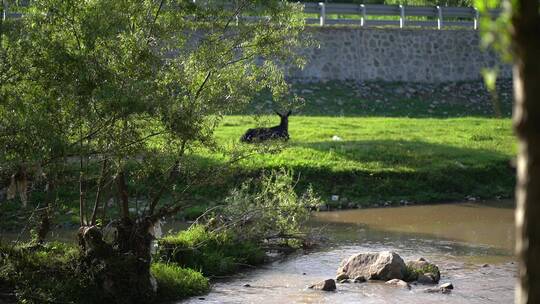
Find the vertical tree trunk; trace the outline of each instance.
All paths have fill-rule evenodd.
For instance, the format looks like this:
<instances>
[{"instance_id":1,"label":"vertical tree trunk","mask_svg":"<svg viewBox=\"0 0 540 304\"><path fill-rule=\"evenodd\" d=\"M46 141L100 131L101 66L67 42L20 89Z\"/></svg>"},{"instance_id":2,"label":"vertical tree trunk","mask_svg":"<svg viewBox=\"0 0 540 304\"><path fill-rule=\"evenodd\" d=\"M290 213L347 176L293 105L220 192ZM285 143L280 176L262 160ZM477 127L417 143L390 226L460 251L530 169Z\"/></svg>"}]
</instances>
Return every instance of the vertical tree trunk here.
<instances>
[{"instance_id":1,"label":"vertical tree trunk","mask_svg":"<svg viewBox=\"0 0 540 304\"><path fill-rule=\"evenodd\" d=\"M6 0L0 0L0 38L2 38L3 30L4 14L6 14L4 4L5 6L4 1ZM0 39L0 48L4 47L3 46L2 39Z\"/></svg>"},{"instance_id":2,"label":"vertical tree trunk","mask_svg":"<svg viewBox=\"0 0 540 304\"><path fill-rule=\"evenodd\" d=\"M538 0L520 0L513 17L513 37L515 52L514 77L514 93L515 97L514 118L514 125L519 141L517 182L516 193L517 208L516 213L516 226L517 230L516 249L519 261L519 280L516 295L516 303L520 304L531 303L540 303L540 21Z\"/></svg>"},{"instance_id":3,"label":"vertical tree trunk","mask_svg":"<svg viewBox=\"0 0 540 304\"><path fill-rule=\"evenodd\" d=\"M40 244L44 243L47 236L50 231L51 227L51 217L50 208L52 208L53 202L55 198L54 195L54 185L53 178L46 180L46 190L45 188L46 193L45 200L44 199L45 204L43 212L42 211L40 222L37 228L36 243Z\"/></svg>"},{"instance_id":4,"label":"vertical tree trunk","mask_svg":"<svg viewBox=\"0 0 540 304\"><path fill-rule=\"evenodd\" d=\"M98 187L96 192L96 196L92 213L90 223L90 225L94 225L96 224L97 214L101 200L102 195L104 186L105 184L107 168L107 159L103 160L102 165L100 176L98 182Z\"/></svg>"},{"instance_id":5,"label":"vertical tree trunk","mask_svg":"<svg viewBox=\"0 0 540 304\"><path fill-rule=\"evenodd\" d=\"M84 175L82 167L82 157L81 159L81 165L79 176L79 208L80 226L84 226L88 223L85 219L86 214L85 213L86 209L85 202L85 196L83 182L83 177Z\"/></svg>"},{"instance_id":6,"label":"vertical tree trunk","mask_svg":"<svg viewBox=\"0 0 540 304\"><path fill-rule=\"evenodd\" d=\"M129 219L129 201L126 183L125 182L125 175L124 171L119 171L116 178L118 192L120 200L121 214L123 219Z\"/></svg>"}]
</instances>

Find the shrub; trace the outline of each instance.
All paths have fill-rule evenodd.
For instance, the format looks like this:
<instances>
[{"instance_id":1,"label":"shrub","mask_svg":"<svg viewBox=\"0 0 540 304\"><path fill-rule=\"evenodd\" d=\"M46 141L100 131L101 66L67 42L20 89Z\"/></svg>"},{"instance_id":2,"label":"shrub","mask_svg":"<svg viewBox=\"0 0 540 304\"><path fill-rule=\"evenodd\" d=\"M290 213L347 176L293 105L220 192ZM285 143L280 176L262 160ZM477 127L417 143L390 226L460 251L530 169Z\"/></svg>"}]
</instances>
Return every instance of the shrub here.
<instances>
[{"instance_id":1,"label":"shrub","mask_svg":"<svg viewBox=\"0 0 540 304\"><path fill-rule=\"evenodd\" d=\"M100 303L107 301L100 294L94 280L79 270L79 256L78 251L75 247L61 243L54 242L39 246L22 245L18 246L0 246L0 286L14 292L19 302L28 303L62 302L79 303Z\"/></svg>"},{"instance_id":2,"label":"shrub","mask_svg":"<svg viewBox=\"0 0 540 304\"><path fill-rule=\"evenodd\" d=\"M195 268L208 276L218 276L233 273L243 266L261 264L265 259L265 249L270 248L286 251L301 244L303 236L303 225L309 218L310 210L317 207L320 202L314 195L311 189L299 197L294 190L294 182L292 172L281 170L263 174L260 179L250 179L239 188L232 191L221 210L216 208L204 216L208 218L199 220L205 224L198 223L187 230L174 235L165 237L159 241L158 257L163 261L176 263L183 267Z\"/></svg>"},{"instance_id":3,"label":"shrub","mask_svg":"<svg viewBox=\"0 0 540 304\"><path fill-rule=\"evenodd\" d=\"M229 220L226 224L243 238L259 241L273 239L287 240L301 238L303 232L303 227L309 218L312 209L316 209L320 204L320 200L310 186L301 196L296 195L294 177L291 171L282 169L278 171L265 172L258 181L254 180L249 180L233 191L226 200L227 204L222 213L223 217Z\"/></svg>"},{"instance_id":4,"label":"shrub","mask_svg":"<svg viewBox=\"0 0 540 304\"><path fill-rule=\"evenodd\" d=\"M209 284L208 279L204 277L201 273L192 269L179 267L175 265L163 263L153 263L150 270L156 279L158 285L157 294L157 298L161 301L175 300L191 296L200 295L209 291Z\"/></svg>"},{"instance_id":5,"label":"shrub","mask_svg":"<svg viewBox=\"0 0 540 304\"><path fill-rule=\"evenodd\" d=\"M187 267L199 270L205 275L210 276L218 276L232 273L241 267L247 265L256 265L263 262L265 256L264 252L256 243L246 240L242 241L234 237L231 231L210 231L203 225L195 225L187 230L179 232L178 234L165 237L159 241L159 248L158 255L161 260L174 262L183 267Z\"/></svg>"}]
</instances>

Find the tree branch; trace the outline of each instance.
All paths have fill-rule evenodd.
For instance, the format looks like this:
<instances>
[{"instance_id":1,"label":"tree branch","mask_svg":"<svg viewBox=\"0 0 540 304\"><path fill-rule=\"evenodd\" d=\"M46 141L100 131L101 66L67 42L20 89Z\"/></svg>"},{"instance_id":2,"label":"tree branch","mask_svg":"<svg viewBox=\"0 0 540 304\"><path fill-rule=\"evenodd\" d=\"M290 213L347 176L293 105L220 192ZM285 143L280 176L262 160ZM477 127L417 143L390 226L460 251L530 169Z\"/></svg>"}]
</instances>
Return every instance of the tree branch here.
<instances>
[{"instance_id":1,"label":"tree branch","mask_svg":"<svg viewBox=\"0 0 540 304\"><path fill-rule=\"evenodd\" d=\"M198 99L199 96L203 89L210 77L212 73L212 71L208 71L208 72L204 80L200 86L199 87L196 93L194 98L195 100Z\"/></svg>"},{"instance_id":2,"label":"tree branch","mask_svg":"<svg viewBox=\"0 0 540 304\"><path fill-rule=\"evenodd\" d=\"M150 28L147 39L148 44L150 42L150 38L153 32L154 26L157 20L162 9L162 7L164 2L165 1L161 0L157 11L156 12L151 25L150 24Z\"/></svg>"},{"instance_id":3,"label":"tree branch","mask_svg":"<svg viewBox=\"0 0 540 304\"><path fill-rule=\"evenodd\" d=\"M212 177L217 175L226 168L231 165L251 156L252 155L258 153L257 151L237 156L221 166L221 168L214 169L212 175L207 174L199 175L199 177L192 181L187 185L184 188L180 193L185 193L192 185L196 183L200 183L206 181ZM162 217L174 214L183 208L186 208L187 206L183 204L187 201L181 198L172 202L169 206L165 206L160 209L156 214L151 217L154 221Z\"/></svg>"},{"instance_id":4,"label":"tree branch","mask_svg":"<svg viewBox=\"0 0 540 304\"><path fill-rule=\"evenodd\" d=\"M155 208L163 194L165 190L177 175L179 168L179 160L176 160L170 170L167 179L162 184L160 188L156 194L153 198L149 206L149 209L148 214L151 215L153 214Z\"/></svg>"},{"instance_id":5,"label":"tree branch","mask_svg":"<svg viewBox=\"0 0 540 304\"><path fill-rule=\"evenodd\" d=\"M95 225L97 213L99 206L101 198L101 196L105 181L105 177L107 168L107 159L105 159L102 164L101 172L98 183L98 187L96 192L96 196L92 213L90 223L90 225Z\"/></svg>"}]
</instances>

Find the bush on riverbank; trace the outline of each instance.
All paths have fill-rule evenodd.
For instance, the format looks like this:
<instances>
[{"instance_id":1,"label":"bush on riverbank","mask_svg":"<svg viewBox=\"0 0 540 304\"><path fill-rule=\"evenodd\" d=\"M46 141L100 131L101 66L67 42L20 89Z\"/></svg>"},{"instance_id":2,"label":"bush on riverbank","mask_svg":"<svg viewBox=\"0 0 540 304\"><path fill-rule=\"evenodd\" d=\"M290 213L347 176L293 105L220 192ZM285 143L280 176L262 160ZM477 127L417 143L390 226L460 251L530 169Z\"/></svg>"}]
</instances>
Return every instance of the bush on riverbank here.
<instances>
[{"instance_id":1,"label":"bush on riverbank","mask_svg":"<svg viewBox=\"0 0 540 304\"><path fill-rule=\"evenodd\" d=\"M195 225L189 229L178 233L174 235L167 236L159 241L159 248L158 255L161 260L176 263L181 266L199 270L206 276L219 276L233 273L241 267L247 265L257 265L264 262L265 252L252 241L238 241L231 231L213 232L208 230L204 225Z\"/></svg>"},{"instance_id":2,"label":"bush on riverbank","mask_svg":"<svg viewBox=\"0 0 540 304\"><path fill-rule=\"evenodd\" d=\"M209 291L209 284L208 279L204 277L201 273L192 269L179 267L175 265L163 263L154 263L151 267L151 271L155 278L158 285L157 292L157 297L159 301L166 301L184 298L203 294Z\"/></svg>"},{"instance_id":3,"label":"bush on riverbank","mask_svg":"<svg viewBox=\"0 0 540 304\"><path fill-rule=\"evenodd\" d=\"M186 230L159 240L159 248L158 255L161 260L176 263L183 267L187 267L199 270L207 276L219 276L233 273L242 267L257 265L263 263L265 259L266 250L293 250L301 246L305 236L304 225L309 218L311 210L317 208L319 204L319 200L310 189L299 197L294 190L294 176L291 171L279 170L264 174L258 179L250 179L237 188L231 191L227 198L225 206L209 211L207 215L198 219L198 223Z\"/></svg>"},{"instance_id":4,"label":"bush on riverbank","mask_svg":"<svg viewBox=\"0 0 540 304\"><path fill-rule=\"evenodd\" d=\"M75 247L63 243L53 242L40 246L24 245L18 246L0 245L0 286L5 290L12 292L18 302L27 303L45 303L49 302L74 303L101 303L106 300L99 291L91 277L82 273L79 268L78 251Z\"/></svg>"},{"instance_id":5,"label":"bush on riverbank","mask_svg":"<svg viewBox=\"0 0 540 304\"><path fill-rule=\"evenodd\" d=\"M82 271L80 262L78 249L74 246L57 242L53 242L38 246L24 244L15 246L5 245L0 245L0 302L15 303L79 303L86 304L113 303L113 299L107 298L98 284L92 271ZM158 285L157 301L169 301L206 293L209 289L209 282L199 271L161 263L153 263L151 269Z\"/></svg>"}]
</instances>

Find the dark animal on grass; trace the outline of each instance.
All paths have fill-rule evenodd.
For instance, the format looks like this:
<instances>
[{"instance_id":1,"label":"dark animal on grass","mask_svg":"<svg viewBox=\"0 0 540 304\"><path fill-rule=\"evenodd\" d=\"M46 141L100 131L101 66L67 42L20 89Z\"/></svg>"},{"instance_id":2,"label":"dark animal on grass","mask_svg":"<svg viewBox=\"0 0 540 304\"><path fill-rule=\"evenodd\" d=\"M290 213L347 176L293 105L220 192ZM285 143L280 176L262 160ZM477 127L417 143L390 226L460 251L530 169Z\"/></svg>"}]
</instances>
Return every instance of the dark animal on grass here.
<instances>
[{"instance_id":1,"label":"dark animal on grass","mask_svg":"<svg viewBox=\"0 0 540 304\"><path fill-rule=\"evenodd\" d=\"M286 114L282 114L276 111L276 114L280 116L281 120L280 125L268 128L258 128L248 129L245 134L241 137L241 141L248 143L259 142L276 139L289 140L288 127L288 118L292 111L288 111Z\"/></svg>"}]
</instances>

